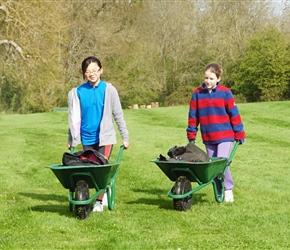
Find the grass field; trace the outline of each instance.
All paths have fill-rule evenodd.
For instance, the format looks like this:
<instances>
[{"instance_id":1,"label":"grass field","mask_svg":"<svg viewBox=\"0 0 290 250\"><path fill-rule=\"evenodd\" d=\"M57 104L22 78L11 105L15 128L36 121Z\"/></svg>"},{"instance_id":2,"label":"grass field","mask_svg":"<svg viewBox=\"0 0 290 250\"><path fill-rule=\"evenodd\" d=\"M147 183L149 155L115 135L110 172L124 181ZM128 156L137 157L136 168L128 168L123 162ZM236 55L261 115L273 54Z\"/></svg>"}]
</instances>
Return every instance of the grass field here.
<instances>
[{"instance_id":1,"label":"grass field","mask_svg":"<svg viewBox=\"0 0 290 250\"><path fill-rule=\"evenodd\" d=\"M289 186L290 102L270 102L268 103L255 103L239 104L239 109L243 119L247 136L246 143L239 147L234 157L231 169L235 182L235 202L231 204L217 204L214 198L212 186L207 186L194 194L191 210L184 212L173 210L173 200L166 195L173 184L151 160L162 154L166 155L168 149L175 145L183 146L187 143L185 131L187 123L188 107L184 106L152 109L124 110L125 116L130 134L130 148L124 151L116 182L116 200L115 209L111 211L106 208L103 213L91 213L90 217L84 220L76 220L74 214L69 211L67 192L47 166L61 162L62 154L66 151L67 131L67 112L57 112L23 115L0 115L1 128L0 135L1 140L0 163L1 197L0 212L0 249L176 249L290 249L289 239L290 197ZM115 160L121 141L118 136L119 144L115 147L111 160ZM196 144L204 149L199 135Z\"/></svg>"}]
</instances>

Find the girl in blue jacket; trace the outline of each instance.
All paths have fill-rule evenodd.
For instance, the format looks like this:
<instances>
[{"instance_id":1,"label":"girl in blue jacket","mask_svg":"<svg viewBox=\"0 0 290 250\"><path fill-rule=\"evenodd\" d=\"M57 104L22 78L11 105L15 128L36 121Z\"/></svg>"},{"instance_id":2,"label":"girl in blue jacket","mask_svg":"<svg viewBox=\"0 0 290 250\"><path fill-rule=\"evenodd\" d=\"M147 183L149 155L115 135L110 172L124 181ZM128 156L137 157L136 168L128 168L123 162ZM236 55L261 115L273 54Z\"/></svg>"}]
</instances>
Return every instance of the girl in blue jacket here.
<instances>
[{"instance_id":1,"label":"girl in blue jacket","mask_svg":"<svg viewBox=\"0 0 290 250\"><path fill-rule=\"evenodd\" d=\"M91 56L83 60L82 65L82 69L83 77L86 82L70 91L68 95L69 132L68 148L75 147L81 143L84 150L91 149L97 150L109 159L112 151L113 145L117 143L116 138L116 133L112 118L113 117L118 127L123 143L125 149L129 148L129 135L123 113L118 93L115 87L110 83L105 82L100 78L103 71L102 65L98 58ZM104 194L101 194L94 205L93 212L102 212L103 208L102 201Z\"/></svg>"}]
</instances>

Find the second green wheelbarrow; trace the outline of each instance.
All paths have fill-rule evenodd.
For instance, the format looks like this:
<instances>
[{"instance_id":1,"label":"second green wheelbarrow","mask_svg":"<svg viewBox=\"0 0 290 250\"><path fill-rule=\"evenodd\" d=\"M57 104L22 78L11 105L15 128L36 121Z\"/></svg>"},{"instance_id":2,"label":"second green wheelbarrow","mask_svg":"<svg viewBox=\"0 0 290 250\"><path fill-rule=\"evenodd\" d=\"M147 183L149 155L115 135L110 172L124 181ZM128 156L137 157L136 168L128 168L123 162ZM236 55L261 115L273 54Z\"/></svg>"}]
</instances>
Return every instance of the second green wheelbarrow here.
<instances>
[{"instance_id":1,"label":"second green wheelbarrow","mask_svg":"<svg viewBox=\"0 0 290 250\"><path fill-rule=\"evenodd\" d=\"M179 161L181 162L171 161L160 161L160 159L151 160L151 162L154 162L170 180L175 182L174 186L169 190L168 195L171 198L173 198L173 205L176 210L184 211L189 210L192 204L192 194L208 185L212 184L216 201L220 203L224 201L224 176L228 168L232 161L234 155L240 142L238 140L234 145L231 152L229 158L222 158L212 157L210 162L187 162ZM216 177L221 183L221 189L219 194L215 180ZM198 186L192 189L191 182L197 182Z\"/></svg>"}]
</instances>

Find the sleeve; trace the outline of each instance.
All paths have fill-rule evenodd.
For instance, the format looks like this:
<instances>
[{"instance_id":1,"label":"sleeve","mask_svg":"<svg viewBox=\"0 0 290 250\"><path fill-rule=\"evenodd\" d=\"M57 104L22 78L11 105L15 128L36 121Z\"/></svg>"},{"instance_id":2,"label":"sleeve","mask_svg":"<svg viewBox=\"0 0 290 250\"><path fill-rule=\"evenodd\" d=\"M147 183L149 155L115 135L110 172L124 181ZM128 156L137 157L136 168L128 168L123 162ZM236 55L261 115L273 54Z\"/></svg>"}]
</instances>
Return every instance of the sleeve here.
<instances>
[{"instance_id":1,"label":"sleeve","mask_svg":"<svg viewBox=\"0 0 290 250\"><path fill-rule=\"evenodd\" d=\"M231 125L234 132L234 139L237 140L244 140L245 138L245 134L244 127L239 111L234 98L231 91L230 93L229 91L229 97L227 103L227 111L230 118Z\"/></svg>"},{"instance_id":2,"label":"sleeve","mask_svg":"<svg viewBox=\"0 0 290 250\"><path fill-rule=\"evenodd\" d=\"M121 104L118 92L117 92L116 88L113 87L113 92L112 105L113 109L112 110L113 116L116 123L119 131L122 138L122 141L128 142L129 140L129 133L127 129Z\"/></svg>"},{"instance_id":3,"label":"sleeve","mask_svg":"<svg viewBox=\"0 0 290 250\"><path fill-rule=\"evenodd\" d=\"M72 141L72 146L75 146L79 144L80 142L80 133L81 119L81 115L80 104L79 99L76 92L77 91L75 87L74 89L71 90L68 95L68 111L69 131L70 135L68 139Z\"/></svg>"},{"instance_id":4,"label":"sleeve","mask_svg":"<svg viewBox=\"0 0 290 250\"><path fill-rule=\"evenodd\" d=\"M188 119L188 126L186 130L187 134L187 139L190 140L188 141L195 140L198 129L199 121L197 113L197 95L196 90L192 95L190 102L189 108Z\"/></svg>"}]
</instances>

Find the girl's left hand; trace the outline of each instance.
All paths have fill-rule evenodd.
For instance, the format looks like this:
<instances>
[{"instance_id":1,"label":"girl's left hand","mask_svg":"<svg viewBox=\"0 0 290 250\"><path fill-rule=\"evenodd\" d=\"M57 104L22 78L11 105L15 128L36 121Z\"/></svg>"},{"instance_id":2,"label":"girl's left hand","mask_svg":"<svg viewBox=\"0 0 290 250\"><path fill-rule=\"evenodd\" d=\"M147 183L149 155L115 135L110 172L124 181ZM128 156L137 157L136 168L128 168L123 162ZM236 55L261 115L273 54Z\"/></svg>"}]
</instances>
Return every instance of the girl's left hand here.
<instances>
[{"instance_id":1,"label":"girl's left hand","mask_svg":"<svg viewBox=\"0 0 290 250\"><path fill-rule=\"evenodd\" d=\"M123 142L123 145L125 149L128 149L129 145L129 142Z\"/></svg>"}]
</instances>

